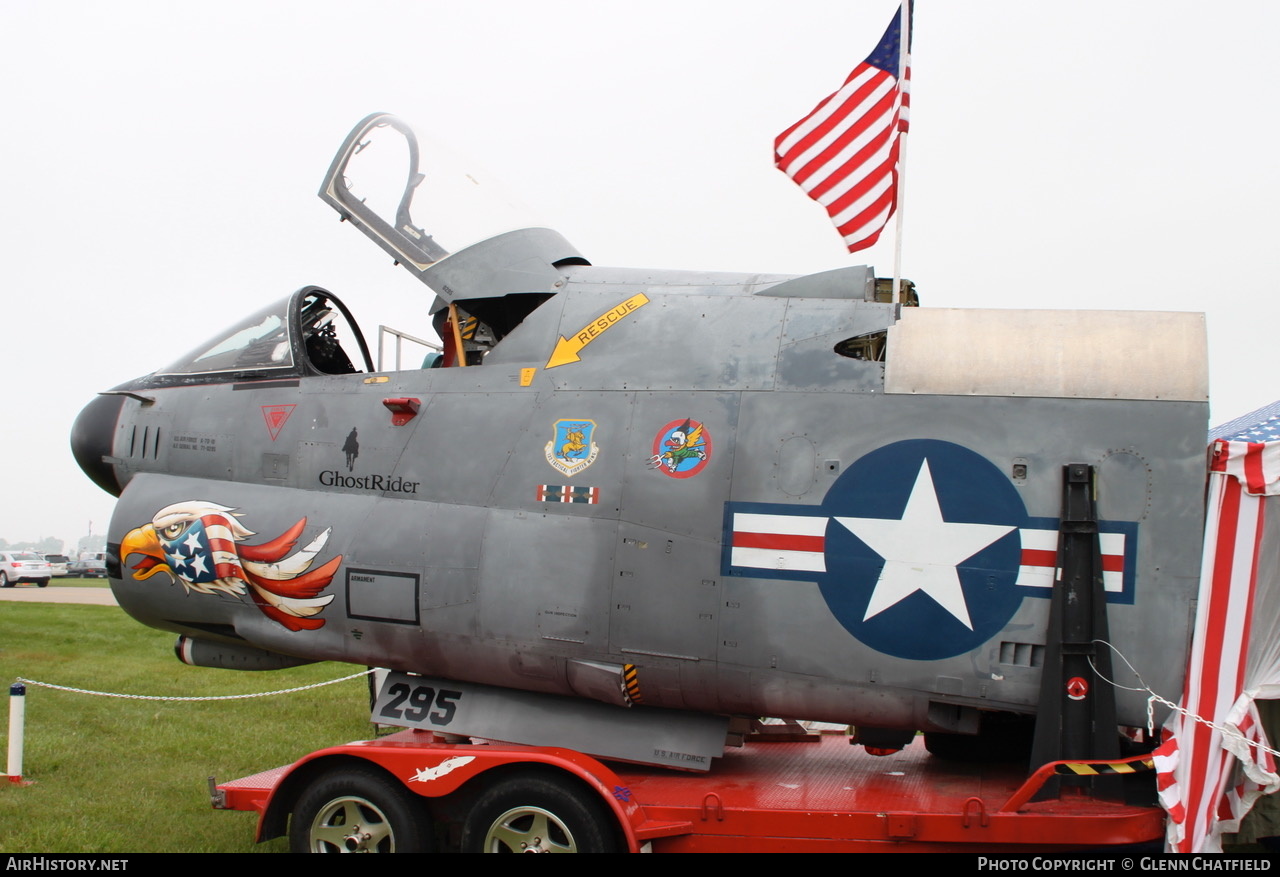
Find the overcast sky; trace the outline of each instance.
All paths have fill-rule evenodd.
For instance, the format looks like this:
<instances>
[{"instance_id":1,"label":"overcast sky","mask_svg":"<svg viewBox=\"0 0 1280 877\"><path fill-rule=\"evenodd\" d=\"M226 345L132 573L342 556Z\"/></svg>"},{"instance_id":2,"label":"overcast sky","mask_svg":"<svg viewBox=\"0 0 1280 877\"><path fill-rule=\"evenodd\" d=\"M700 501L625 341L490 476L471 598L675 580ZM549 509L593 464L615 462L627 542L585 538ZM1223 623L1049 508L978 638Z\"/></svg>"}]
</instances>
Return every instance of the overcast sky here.
<instances>
[{"instance_id":1,"label":"overcast sky","mask_svg":"<svg viewBox=\"0 0 1280 877\"><path fill-rule=\"evenodd\" d=\"M596 265L803 273L867 262L892 273L891 239L850 257L821 210L771 166L772 138L838 85L874 45L897 7L893 0L755 2L751 0L470 2L36 2L1 0L0 65L5 97L0 129L3 302L0 536L12 541L104 531L114 501L80 474L66 445L71 421L95 393L166 364L239 317L308 283L324 286L345 299L370 335L381 321L424 335L430 294L315 197L323 175L345 134L366 113L385 110L409 118L504 180ZM1280 77L1273 54L1280 9L1275 2L918 0L903 263L927 307L1115 308L1207 311L1214 424L1277 399L1280 387L1266 366L1278 317L1277 164L1271 107Z\"/></svg>"}]
</instances>

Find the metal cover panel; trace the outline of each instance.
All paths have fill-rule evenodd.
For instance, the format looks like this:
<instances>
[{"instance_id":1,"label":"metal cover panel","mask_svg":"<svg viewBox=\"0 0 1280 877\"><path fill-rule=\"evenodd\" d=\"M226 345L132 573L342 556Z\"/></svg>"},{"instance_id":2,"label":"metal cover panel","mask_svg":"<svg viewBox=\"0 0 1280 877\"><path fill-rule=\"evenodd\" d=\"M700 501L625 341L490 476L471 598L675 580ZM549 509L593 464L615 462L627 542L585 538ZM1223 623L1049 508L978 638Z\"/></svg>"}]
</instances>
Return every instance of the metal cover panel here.
<instances>
[{"instance_id":1,"label":"metal cover panel","mask_svg":"<svg viewBox=\"0 0 1280 877\"><path fill-rule=\"evenodd\" d=\"M1144 399L1207 401L1207 351L1203 313L1113 311L904 309L899 324L889 329L885 379L886 393L912 394Z\"/></svg>"},{"instance_id":2,"label":"metal cover panel","mask_svg":"<svg viewBox=\"0 0 1280 877\"><path fill-rule=\"evenodd\" d=\"M392 672L382 686L373 713L380 723L514 742L527 745L564 747L600 757L706 772L723 751L728 719L722 716L639 707L625 708L569 697L415 676Z\"/></svg>"},{"instance_id":3,"label":"metal cover panel","mask_svg":"<svg viewBox=\"0 0 1280 877\"><path fill-rule=\"evenodd\" d=\"M418 575L379 570L348 567L346 571L348 614L351 618L398 623L419 624L418 599Z\"/></svg>"},{"instance_id":4,"label":"metal cover panel","mask_svg":"<svg viewBox=\"0 0 1280 877\"><path fill-rule=\"evenodd\" d=\"M486 596L481 600L480 637L527 643L536 629L541 644L552 650L557 642L602 647L607 635L609 589L613 576L613 536L617 522L516 511L493 510L485 530L480 576Z\"/></svg>"}]
</instances>

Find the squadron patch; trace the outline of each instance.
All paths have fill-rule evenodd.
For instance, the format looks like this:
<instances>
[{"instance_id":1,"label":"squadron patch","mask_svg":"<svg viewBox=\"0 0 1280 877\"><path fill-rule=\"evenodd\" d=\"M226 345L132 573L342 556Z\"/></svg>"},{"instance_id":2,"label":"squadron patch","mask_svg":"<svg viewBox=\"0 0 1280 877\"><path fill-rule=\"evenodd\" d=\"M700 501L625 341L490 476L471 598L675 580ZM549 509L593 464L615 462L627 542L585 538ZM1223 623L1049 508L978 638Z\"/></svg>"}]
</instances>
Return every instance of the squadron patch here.
<instances>
[{"instance_id":1,"label":"squadron patch","mask_svg":"<svg viewBox=\"0 0 1280 877\"><path fill-rule=\"evenodd\" d=\"M570 477L594 463L599 453L599 448L593 439L596 426L593 420L573 419L561 419L554 422L554 437L545 447L546 460L555 469L565 475Z\"/></svg>"},{"instance_id":2,"label":"squadron patch","mask_svg":"<svg viewBox=\"0 0 1280 877\"><path fill-rule=\"evenodd\" d=\"M648 462L649 467L673 478L689 478L701 471L712 458L712 439L704 424L686 418L673 421L665 425L654 438L652 454Z\"/></svg>"}]
</instances>

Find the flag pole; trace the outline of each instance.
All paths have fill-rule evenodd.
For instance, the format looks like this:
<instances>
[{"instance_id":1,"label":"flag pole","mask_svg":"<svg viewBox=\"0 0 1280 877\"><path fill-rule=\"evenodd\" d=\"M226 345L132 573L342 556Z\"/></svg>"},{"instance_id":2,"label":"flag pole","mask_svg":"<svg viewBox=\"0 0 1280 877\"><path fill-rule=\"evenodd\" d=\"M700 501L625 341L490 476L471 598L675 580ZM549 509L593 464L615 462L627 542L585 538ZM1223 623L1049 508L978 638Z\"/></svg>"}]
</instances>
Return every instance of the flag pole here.
<instances>
[{"instance_id":1,"label":"flag pole","mask_svg":"<svg viewBox=\"0 0 1280 877\"><path fill-rule=\"evenodd\" d=\"M896 303L901 304L903 300L901 283L902 275L901 267L905 187L906 132L901 132L899 140L898 174L896 200L897 200L895 233L893 298Z\"/></svg>"},{"instance_id":2,"label":"flag pole","mask_svg":"<svg viewBox=\"0 0 1280 877\"><path fill-rule=\"evenodd\" d=\"M903 304L901 281L902 277L901 265L905 199L905 172L907 141L907 130L898 130L898 147L896 193L896 207L893 294L893 302ZM911 0L902 0L900 11L898 74L898 86L900 90L899 118L907 108L909 99L909 83L907 71L910 63L911 23Z\"/></svg>"}]
</instances>

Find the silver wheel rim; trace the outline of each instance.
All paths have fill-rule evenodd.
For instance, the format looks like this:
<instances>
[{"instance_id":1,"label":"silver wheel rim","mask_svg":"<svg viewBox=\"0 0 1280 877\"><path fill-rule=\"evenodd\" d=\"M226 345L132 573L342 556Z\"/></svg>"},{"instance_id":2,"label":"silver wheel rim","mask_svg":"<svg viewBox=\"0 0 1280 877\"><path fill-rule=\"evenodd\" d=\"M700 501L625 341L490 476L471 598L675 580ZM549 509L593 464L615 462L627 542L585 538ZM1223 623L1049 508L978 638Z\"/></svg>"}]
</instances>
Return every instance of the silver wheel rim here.
<instances>
[{"instance_id":1,"label":"silver wheel rim","mask_svg":"<svg viewBox=\"0 0 1280 877\"><path fill-rule=\"evenodd\" d=\"M484 850L491 853L577 853L578 849L572 834L561 819L549 811L535 806L523 806L510 809L494 820L485 837Z\"/></svg>"},{"instance_id":2,"label":"silver wheel rim","mask_svg":"<svg viewBox=\"0 0 1280 877\"><path fill-rule=\"evenodd\" d=\"M316 853L383 852L395 852L395 841L390 824L384 812L365 798L354 796L344 796L331 801L318 812L311 825L309 837L311 851Z\"/></svg>"}]
</instances>

